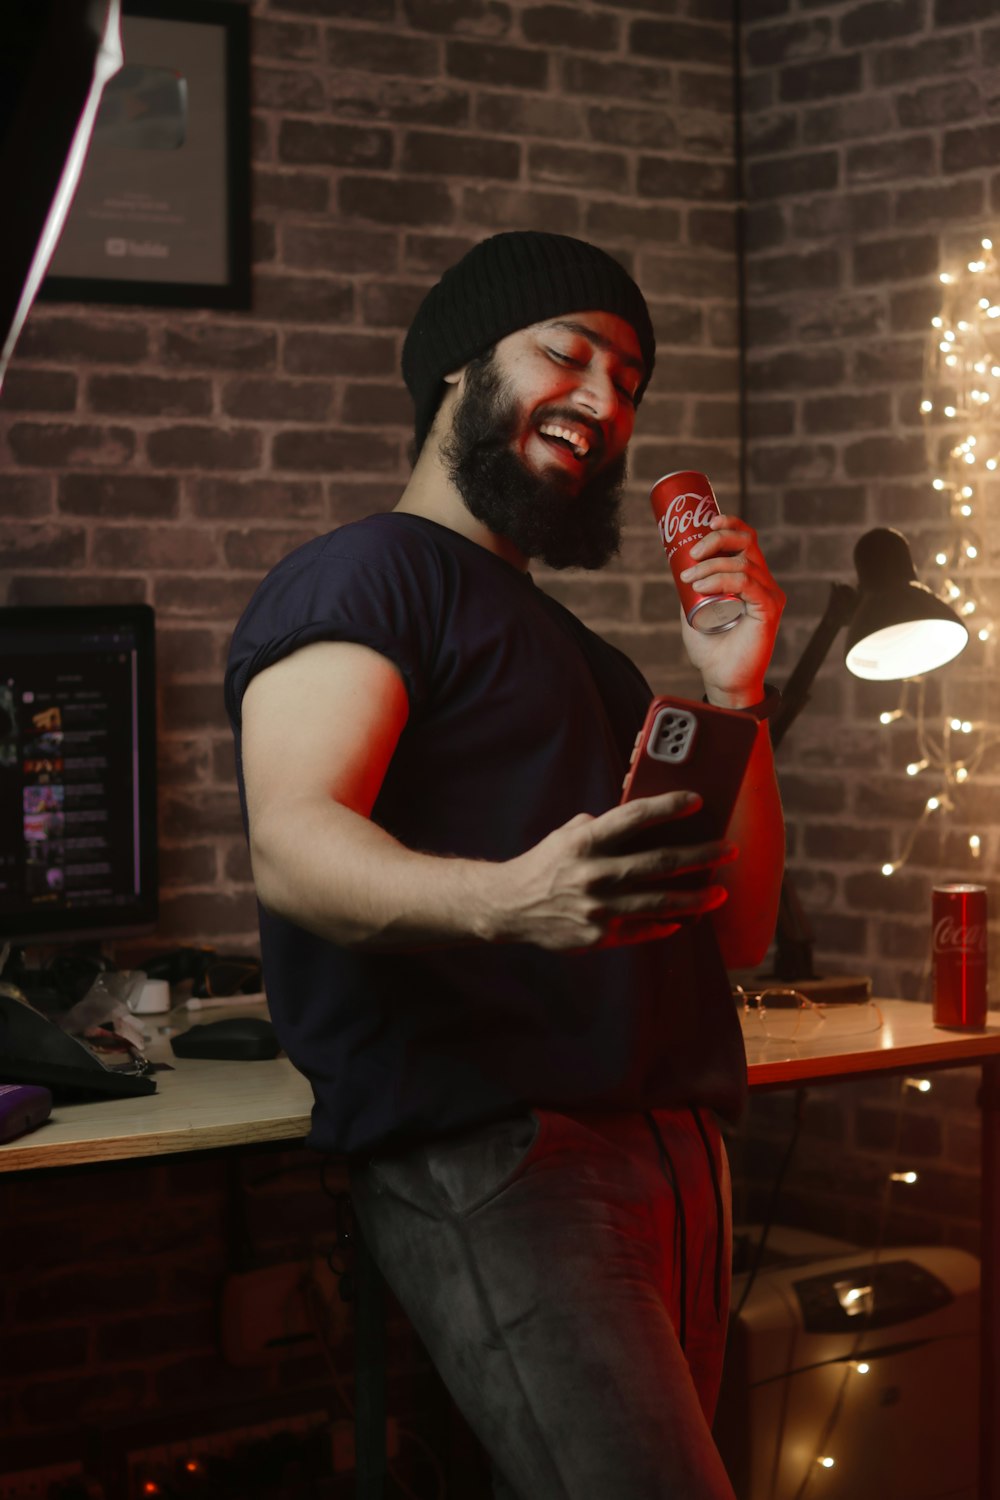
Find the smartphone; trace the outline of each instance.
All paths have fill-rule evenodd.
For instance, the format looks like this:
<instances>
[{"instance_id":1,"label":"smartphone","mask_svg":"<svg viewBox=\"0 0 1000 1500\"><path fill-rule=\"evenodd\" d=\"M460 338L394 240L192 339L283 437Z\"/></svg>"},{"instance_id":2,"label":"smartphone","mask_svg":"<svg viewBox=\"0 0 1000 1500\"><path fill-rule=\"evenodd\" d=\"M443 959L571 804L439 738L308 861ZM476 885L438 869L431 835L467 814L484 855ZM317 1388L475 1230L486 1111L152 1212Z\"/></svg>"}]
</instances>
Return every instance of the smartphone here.
<instances>
[{"instance_id":1,"label":"smartphone","mask_svg":"<svg viewBox=\"0 0 1000 1500\"><path fill-rule=\"evenodd\" d=\"M680 698L658 697L653 700L634 745L619 802L683 789L699 793L703 804L694 812L649 828L629 839L626 851L676 845L691 845L724 839L758 731L758 721L742 713ZM713 872L701 871L678 879L686 886L710 882Z\"/></svg>"}]
</instances>

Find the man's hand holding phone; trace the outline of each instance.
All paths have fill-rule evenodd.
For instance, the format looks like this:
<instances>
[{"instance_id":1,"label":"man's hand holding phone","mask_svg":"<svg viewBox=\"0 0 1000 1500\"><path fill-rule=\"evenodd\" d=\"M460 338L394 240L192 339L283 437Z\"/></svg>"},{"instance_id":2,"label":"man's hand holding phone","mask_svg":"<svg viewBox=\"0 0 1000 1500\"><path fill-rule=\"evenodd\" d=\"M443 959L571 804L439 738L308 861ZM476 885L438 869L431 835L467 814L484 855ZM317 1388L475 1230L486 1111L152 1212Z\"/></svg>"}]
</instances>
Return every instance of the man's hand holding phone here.
<instances>
[{"instance_id":1,"label":"man's hand holding phone","mask_svg":"<svg viewBox=\"0 0 1000 1500\"><path fill-rule=\"evenodd\" d=\"M726 899L725 887L711 881L713 870L736 857L736 848L722 839L685 843L680 825L703 806L700 796L692 792L676 790L623 803L596 817L582 813L554 831L526 853L496 868L499 901L489 935L493 941L528 942L547 949L568 951L642 942L668 936L682 922L717 909ZM639 850L628 847L659 829L663 835L670 826L672 840Z\"/></svg>"}]
</instances>

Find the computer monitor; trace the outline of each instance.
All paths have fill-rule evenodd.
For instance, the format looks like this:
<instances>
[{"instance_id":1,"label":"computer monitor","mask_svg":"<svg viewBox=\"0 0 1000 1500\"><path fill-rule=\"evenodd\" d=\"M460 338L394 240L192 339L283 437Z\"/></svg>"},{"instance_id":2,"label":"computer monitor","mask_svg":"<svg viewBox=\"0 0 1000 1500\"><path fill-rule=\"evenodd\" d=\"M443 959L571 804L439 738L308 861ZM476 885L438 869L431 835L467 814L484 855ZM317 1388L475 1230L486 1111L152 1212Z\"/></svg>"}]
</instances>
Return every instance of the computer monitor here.
<instances>
[{"instance_id":1,"label":"computer monitor","mask_svg":"<svg viewBox=\"0 0 1000 1500\"><path fill-rule=\"evenodd\" d=\"M0 939L21 946L141 935L154 929L157 917L156 760L154 613L147 605L0 607Z\"/></svg>"}]
</instances>

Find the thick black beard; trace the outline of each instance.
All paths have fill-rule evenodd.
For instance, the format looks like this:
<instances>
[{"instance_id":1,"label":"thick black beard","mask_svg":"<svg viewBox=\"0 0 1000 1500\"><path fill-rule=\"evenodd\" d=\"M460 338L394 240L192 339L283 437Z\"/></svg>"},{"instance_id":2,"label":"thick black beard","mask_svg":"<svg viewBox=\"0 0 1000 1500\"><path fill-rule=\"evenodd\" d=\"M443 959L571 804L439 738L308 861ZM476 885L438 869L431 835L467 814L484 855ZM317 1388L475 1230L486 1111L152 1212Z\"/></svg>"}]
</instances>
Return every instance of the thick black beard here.
<instances>
[{"instance_id":1,"label":"thick black beard","mask_svg":"<svg viewBox=\"0 0 1000 1500\"><path fill-rule=\"evenodd\" d=\"M576 567L592 570L601 568L620 550L622 495L626 473L625 453L602 468L577 489L569 475L556 467L539 476L528 469L511 446L518 420L517 404L494 366L492 350L472 362L467 370L465 391L454 412L452 430L441 451L450 475L470 513L496 534L507 538L525 557L538 559L553 569ZM547 415L573 420L573 413L553 411Z\"/></svg>"}]
</instances>

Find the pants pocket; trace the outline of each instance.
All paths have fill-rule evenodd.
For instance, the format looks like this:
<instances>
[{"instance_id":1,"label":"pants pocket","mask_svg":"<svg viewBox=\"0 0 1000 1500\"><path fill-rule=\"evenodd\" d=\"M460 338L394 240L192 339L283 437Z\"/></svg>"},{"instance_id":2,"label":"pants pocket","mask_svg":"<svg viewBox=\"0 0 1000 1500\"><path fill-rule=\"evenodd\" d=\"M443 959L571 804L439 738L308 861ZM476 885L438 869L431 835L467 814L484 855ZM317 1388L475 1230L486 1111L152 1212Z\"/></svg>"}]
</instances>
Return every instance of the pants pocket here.
<instances>
[{"instance_id":1,"label":"pants pocket","mask_svg":"<svg viewBox=\"0 0 1000 1500\"><path fill-rule=\"evenodd\" d=\"M464 1217L477 1211L509 1187L525 1169L541 1138L541 1119L535 1112L526 1112L376 1160L369 1169L379 1192L386 1190L427 1214Z\"/></svg>"}]
</instances>

